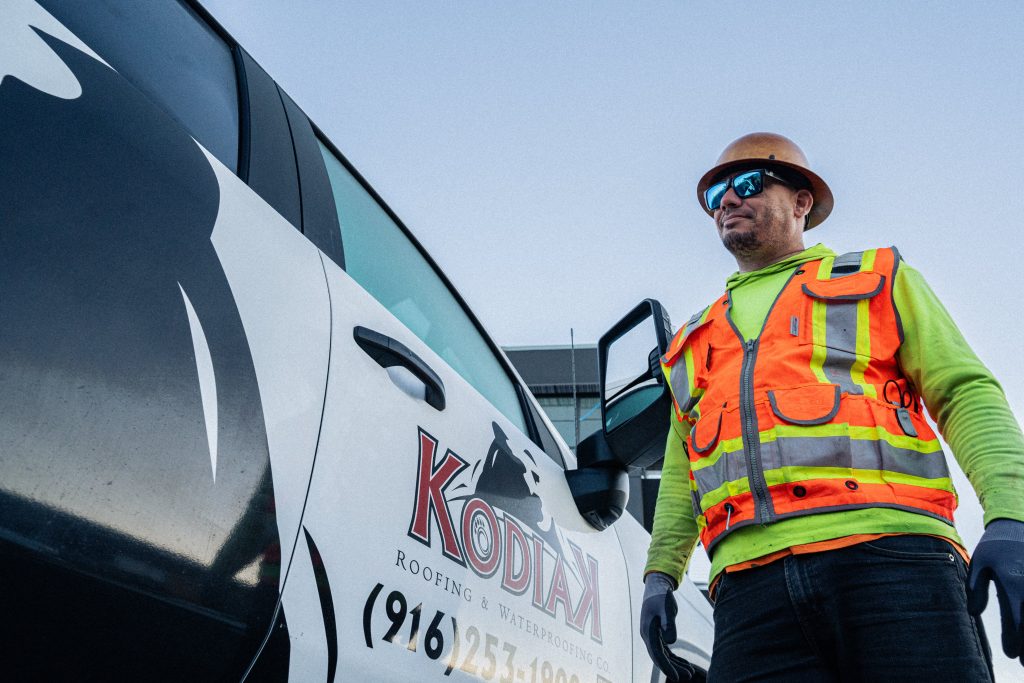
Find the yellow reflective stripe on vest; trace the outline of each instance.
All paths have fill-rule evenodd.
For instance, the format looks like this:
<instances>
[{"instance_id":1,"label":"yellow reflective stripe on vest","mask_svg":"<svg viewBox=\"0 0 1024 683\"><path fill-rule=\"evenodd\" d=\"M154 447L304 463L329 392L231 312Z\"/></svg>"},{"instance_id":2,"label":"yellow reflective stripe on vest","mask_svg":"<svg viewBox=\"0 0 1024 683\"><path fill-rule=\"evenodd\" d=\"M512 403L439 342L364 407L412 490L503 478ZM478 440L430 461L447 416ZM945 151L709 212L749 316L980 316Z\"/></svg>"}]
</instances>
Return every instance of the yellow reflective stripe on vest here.
<instances>
[{"instance_id":1,"label":"yellow reflective stripe on vest","mask_svg":"<svg viewBox=\"0 0 1024 683\"><path fill-rule=\"evenodd\" d=\"M857 301L857 337L855 346L857 357L851 369L851 380L860 387L862 393L873 398L876 398L876 391L874 386L866 381L864 374L869 362L871 349L870 344L871 331L870 308L871 299ZM873 269L877 252L876 248L864 252L861 264L861 271L868 271Z\"/></svg>"}]
</instances>

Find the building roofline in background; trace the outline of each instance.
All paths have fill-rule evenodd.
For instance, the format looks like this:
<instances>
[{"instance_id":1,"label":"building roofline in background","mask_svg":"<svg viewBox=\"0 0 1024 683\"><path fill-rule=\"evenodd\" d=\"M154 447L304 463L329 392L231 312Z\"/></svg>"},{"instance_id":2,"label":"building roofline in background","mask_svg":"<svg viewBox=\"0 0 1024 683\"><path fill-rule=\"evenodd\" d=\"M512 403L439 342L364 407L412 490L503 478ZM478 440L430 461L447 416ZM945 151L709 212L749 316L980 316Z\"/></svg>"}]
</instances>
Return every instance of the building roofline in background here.
<instances>
[{"instance_id":1,"label":"building roofline in background","mask_svg":"<svg viewBox=\"0 0 1024 683\"><path fill-rule=\"evenodd\" d=\"M538 351L561 350L571 350L573 346L566 344L558 344L554 345L542 345L502 346L503 350L508 351ZM597 343L580 343L575 345L576 350L593 349L597 349Z\"/></svg>"},{"instance_id":2,"label":"building roofline in background","mask_svg":"<svg viewBox=\"0 0 1024 683\"><path fill-rule=\"evenodd\" d=\"M597 393L599 384L598 353L596 345L576 346L574 354L569 345L552 345L548 346L514 347L503 347L506 355L517 369L520 375L534 393L550 395L564 392L571 395L575 384L578 392Z\"/></svg>"}]
</instances>

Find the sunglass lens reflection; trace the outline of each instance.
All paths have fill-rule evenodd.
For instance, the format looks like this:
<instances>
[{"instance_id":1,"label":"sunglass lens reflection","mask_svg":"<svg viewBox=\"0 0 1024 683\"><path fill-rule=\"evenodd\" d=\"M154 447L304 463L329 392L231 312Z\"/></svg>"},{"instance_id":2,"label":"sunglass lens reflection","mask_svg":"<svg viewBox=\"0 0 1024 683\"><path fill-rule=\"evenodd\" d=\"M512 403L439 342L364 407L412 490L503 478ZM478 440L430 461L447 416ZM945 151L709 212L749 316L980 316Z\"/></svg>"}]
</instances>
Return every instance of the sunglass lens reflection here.
<instances>
[{"instance_id":1,"label":"sunglass lens reflection","mask_svg":"<svg viewBox=\"0 0 1024 683\"><path fill-rule=\"evenodd\" d=\"M720 206L721 200L728 188L728 181L724 181L715 184L705 191L705 200L710 211L716 210Z\"/></svg>"},{"instance_id":2,"label":"sunglass lens reflection","mask_svg":"<svg viewBox=\"0 0 1024 683\"><path fill-rule=\"evenodd\" d=\"M740 197L746 198L757 194L763 190L763 180L762 175L758 170L738 175L733 182L733 186Z\"/></svg>"}]
</instances>

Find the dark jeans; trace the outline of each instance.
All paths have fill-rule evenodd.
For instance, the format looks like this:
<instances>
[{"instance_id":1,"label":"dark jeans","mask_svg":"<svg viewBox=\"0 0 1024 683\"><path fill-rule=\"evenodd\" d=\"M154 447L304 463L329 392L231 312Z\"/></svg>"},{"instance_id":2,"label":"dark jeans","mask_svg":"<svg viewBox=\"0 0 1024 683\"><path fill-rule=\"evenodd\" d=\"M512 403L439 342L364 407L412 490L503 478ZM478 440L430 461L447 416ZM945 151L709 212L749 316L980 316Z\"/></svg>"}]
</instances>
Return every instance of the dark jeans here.
<instances>
[{"instance_id":1,"label":"dark jeans","mask_svg":"<svg viewBox=\"0 0 1024 683\"><path fill-rule=\"evenodd\" d=\"M826 682L831 681L954 681L959 682L992 681L991 654L980 621L967 615L965 589L966 565L947 542L927 536L907 535L883 538L837 550L788 557L762 567L722 575L716 591L714 648L708 680L712 683L736 683L742 681Z\"/></svg>"}]
</instances>

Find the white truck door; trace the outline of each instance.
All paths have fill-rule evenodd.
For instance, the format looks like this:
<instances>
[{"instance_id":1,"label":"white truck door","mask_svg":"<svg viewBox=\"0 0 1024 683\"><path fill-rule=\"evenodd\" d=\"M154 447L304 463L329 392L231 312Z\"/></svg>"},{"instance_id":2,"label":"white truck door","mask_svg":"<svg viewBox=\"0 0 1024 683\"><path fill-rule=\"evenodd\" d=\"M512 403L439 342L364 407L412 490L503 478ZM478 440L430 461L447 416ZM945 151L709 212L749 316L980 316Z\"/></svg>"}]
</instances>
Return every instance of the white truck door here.
<instances>
[{"instance_id":1,"label":"white truck door","mask_svg":"<svg viewBox=\"0 0 1024 683\"><path fill-rule=\"evenodd\" d=\"M341 225L345 272L324 256L331 303L332 345L324 418L299 546L283 598L291 637L290 680L476 680L512 683L571 683L630 680L633 656L626 567L615 533L594 531L578 516L561 467L530 439L515 378L434 267L383 206L332 151L323 146Z\"/></svg>"}]
</instances>

